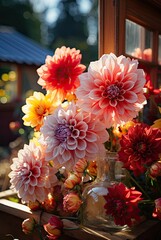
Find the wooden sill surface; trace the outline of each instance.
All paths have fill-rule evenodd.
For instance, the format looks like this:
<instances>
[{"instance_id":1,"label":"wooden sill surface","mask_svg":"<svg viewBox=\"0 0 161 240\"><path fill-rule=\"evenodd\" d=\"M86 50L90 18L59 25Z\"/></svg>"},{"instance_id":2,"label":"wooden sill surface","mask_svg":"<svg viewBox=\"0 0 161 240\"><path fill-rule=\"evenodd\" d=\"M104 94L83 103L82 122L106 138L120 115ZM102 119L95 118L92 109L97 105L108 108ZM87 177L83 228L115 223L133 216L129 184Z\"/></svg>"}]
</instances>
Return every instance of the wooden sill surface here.
<instances>
[{"instance_id":1,"label":"wooden sill surface","mask_svg":"<svg viewBox=\"0 0 161 240\"><path fill-rule=\"evenodd\" d=\"M77 240L105 240L103 239L110 240L160 240L161 238L161 221L153 220L149 220L143 222L136 226L132 229L128 231L124 231L115 233L111 233L98 231L83 227L78 228L80 229L74 230L65 230L65 235L70 238L69 239L73 238ZM1 217L1 212L17 217L23 220L29 217L34 217L36 221L39 221L40 217L40 211L31 212L31 211L27 206L4 199L0 199L0 215ZM42 224L47 223L49 219L52 215L44 212L41 219Z\"/></svg>"}]
</instances>

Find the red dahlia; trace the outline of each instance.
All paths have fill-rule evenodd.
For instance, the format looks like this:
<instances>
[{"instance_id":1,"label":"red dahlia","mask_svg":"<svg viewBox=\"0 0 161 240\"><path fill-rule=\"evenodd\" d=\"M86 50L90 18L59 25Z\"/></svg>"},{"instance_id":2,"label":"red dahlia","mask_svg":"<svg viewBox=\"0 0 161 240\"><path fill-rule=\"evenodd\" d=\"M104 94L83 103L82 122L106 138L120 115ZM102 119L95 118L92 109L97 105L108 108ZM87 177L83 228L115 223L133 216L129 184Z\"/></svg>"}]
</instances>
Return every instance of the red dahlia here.
<instances>
[{"instance_id":1,"label":"red dahlia","mask_svg":"<svg viewBox=\"0 0 161 240\"><path fill-rule=\"evenodd\" d=\"M124 225L132 226L133 220L139 221L140 220L139 213L138 202L142 199L139 197L143 194L141 192L137 191L133 188L128 189L123 183L119 183L114 185L110 187L108 187L108 194L104 197L106 201L106 203L104 207L106 210L106 214L111 215L114 219L115 224L123 226Z\"/></svg>"},{"instance_id":2,"label":"red dahlia","mask_svg":"<svg viewBox=\"0 0 161 240\"><path fill-rule=\"evenodd\" d=\"M153 163L157 161L161 152L161 131L160 129L152 128L145 124L141 123L134 126L130 127L127 134L122 136L120 143L121 148L118 154L119 154L119 160L123 162L124 163L124 167L134 172L135 176L139 175L143 173L147 170L147 167L151 166Z\"/></svg>"}]
</instances>

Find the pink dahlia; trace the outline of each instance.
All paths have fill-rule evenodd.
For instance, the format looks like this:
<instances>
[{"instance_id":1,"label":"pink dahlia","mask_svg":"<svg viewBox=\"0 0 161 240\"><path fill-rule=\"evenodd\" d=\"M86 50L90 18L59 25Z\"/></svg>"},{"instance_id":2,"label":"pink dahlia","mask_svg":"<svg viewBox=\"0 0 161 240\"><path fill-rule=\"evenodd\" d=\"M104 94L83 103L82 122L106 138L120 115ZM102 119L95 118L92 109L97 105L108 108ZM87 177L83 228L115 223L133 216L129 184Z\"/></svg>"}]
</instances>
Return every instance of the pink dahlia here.
<instances>
[{"instance_id":1,"label":"pink dahlia","mask_svg":"<svg viewBox=\"0 0 161 240\"><path fill-rule=\"evenodd\" d=\"M138 191L135 190L135 188L127 188L123 183L119 183L114 185L110 187L108 187L108 194L104 196L106 203L104 207L106 211L106 214L110 215L114 218L114 222L118 225L124 226L125 225L131 226L133 222L134 218L136 221L140 220L139 212L138 203L141 199L141 197L142 193Z\"/></svg>"},{"instance_id":2,"label":"pink dahlia","mask_svg":"<svg viewBox=\"0 0 161 240\"><path fill-rule=\"evenodd\" d=\"M158 161L159 157L159 155L161 152L161 130L156 128L153 128L145 124L141 123L142 124L137 124L129 128L128 133L122 136L122 138L120 141L120 145L121 147L119 153L119 160L123 162L124 163L124 167L128 169L133 171L136 176L141 174L145 172L149 166L150 167L154 162Z\"/></svg>"},{"instance_id":3,"label":"pink dahlia","mask_svg":"<svg viewBox=\"0 0 161 240\"><path fill-rule=\"evenodd\" d=\"M94 119L92 115L82 112L74 103L70 103L69 105L64 108L60 106L52 115L46 117L43 126L40 130L42 134L41 143L46 145L46 160L48 161L53 160L56 167L64 166L69 169L70 168L72 169L75 163L80 159L85 158L88 160L94 159L99 152L104 150L103 143L108 140L109 136L105 128L104 124L99 121Z\"/></svg>"},{"instance_id":4,"label":"pink dahlia","mask_svg":"<svg viewBox=\"0 0 161 240\"><path fill-rule=\"evenodd\" d=\"M59 48L56 49L55 54L51 57L52 56L47 56L45 64L40 67L37 71L40 77L38 81L38 82L41 86L47 90L52 90L50 91L56 90L60 93L65 97L67 93L72 92L79 86L79 81L78 76L86 69L85 65L80 64L82 56L79 51L74 48L70 49L69 46L67 49L64 45L63 47Z\"/></svg>"},{"instance_id":5,"label":"pink dahlia","mask_svg":"<svg viewBox=\"0 0 161 240\"><path fill-rule=\"evenodd\" d=\"M11 166L11 170L12 170L9 175L12 189L15 189L18 194L18 197L22 198L22 201L27 202L32 201L30 202L35 202L36 200L40 201L40 202L45 200L46 199L50 189L51 189L52 185L57 183L56 171L53 167L49 166L45 159L44 153L40 147L35 145L34 142L30 142L29 146L25 144L23 149L19 150L18 155L18 157L13 159L13 163Z\"/></svg>"},{"instance_id":6,"label":"pink dahlia","mask_svg":"<svg viewBox=\"0 0 161 240\"><path fill-rule=\"evenodd\" d=\"M143 106L146 102L146 99L143 93L143 88L146 81L145 79L143 70L137 69L138 65L138 60L131 60L123 56L116 57L113 53L104 55L97 61L90 63L87 73L80 74L80 85L76 91L76 95L79 100L80 108L88 112L91 112L96 115L105 122L107 128L109 128L113 125L122 124L136 117L138 113Z\"/></svg>"}]
</instances>

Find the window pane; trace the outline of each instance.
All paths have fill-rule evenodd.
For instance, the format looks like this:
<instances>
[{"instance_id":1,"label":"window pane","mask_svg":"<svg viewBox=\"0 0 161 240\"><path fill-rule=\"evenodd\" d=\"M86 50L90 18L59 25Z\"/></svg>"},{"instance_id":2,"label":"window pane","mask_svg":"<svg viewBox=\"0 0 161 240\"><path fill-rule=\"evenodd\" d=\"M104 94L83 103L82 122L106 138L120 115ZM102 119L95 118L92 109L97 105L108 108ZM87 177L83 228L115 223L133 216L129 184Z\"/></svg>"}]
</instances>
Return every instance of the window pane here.
<instances>
[{"instance_id":1,"label":"window pane","mask_svg":"<svg viewBox=\"0 0 161 240\"><path fill-rule=\"evenodd\" d=\"M11 102L16 99L17 95L17 79L16 70L12 67L8 65L1 67L0 68L0 103L4 104L7 103Z\"/></svg>"},{"instance_id":2,"label":"window pane","mask_svg":"<svg viewBox=\"0 0 161 240\"><path fill-rule=\"evenodd\" d=\"M140 59L143 59L147 61L152 61L152 32L137 24L131 21L126 19L126 45L125 43L126 49L126 53L132 56L136 57Z\"/></svg>"}]
</instances>

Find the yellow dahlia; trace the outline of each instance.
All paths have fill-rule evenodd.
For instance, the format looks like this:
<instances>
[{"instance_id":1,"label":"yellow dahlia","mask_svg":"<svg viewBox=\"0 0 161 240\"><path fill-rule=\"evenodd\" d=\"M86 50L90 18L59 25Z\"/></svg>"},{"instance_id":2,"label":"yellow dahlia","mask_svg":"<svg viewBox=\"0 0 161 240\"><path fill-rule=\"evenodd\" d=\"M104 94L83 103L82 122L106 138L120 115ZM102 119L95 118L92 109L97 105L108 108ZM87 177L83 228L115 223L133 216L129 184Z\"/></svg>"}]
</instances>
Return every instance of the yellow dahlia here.
<instances>
[{"instance_id":1,"label":"yellow dahlia","mask_svg":"<svg viewBox=\"0 0 161 240\"><path fill-rule=\"evenodd\" d=\"M36 131L39 131L40 127L43 125L44 117L48 115L53 113L56 108L60 103L60 99L59 101L56 97L56 95L54 91L52 93L50 92L45 95L43 93L39 92L34 92L33 96L30 96L30 97L26 99L26 106L25 104L22 108L22 110L25 114L23 118L24 124L26 126L32 126L30 127L35 128Z\"/></svg>"}]
</instances>

